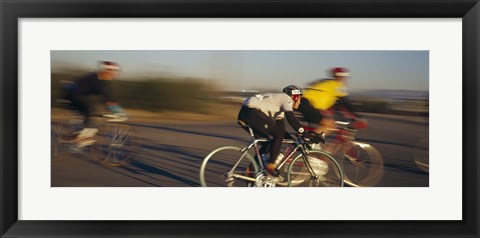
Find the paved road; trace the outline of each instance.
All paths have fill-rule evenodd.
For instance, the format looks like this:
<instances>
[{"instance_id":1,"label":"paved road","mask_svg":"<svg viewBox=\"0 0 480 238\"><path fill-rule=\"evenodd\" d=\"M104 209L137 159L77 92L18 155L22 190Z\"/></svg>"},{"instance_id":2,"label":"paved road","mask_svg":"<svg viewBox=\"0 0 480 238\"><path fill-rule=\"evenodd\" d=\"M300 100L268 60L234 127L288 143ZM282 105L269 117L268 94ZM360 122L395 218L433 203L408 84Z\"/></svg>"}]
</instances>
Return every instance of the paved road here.
<instances>
[{"instance_id":1,"label":"paved road","mask_svg":"<svg viewBox=\"0 0 480 238\"><path fill-rule=\"evenodd\" d=\"M114 187L118 186L135 187L156 186L179 187L186 187L199 186L198 175L199 166L203 158L211 150L221 145L245 145L248 141L248 135L234 122L201 122L144 123L132 123L138 136L142 137L142 147L134 161L128 167L116 167L106 166L91 160L88 153L64 153L62 160L52 162L51 170L52 178L52 186L66 186L70 187L85 186ZM421 139L428 138L428 124L425 122L395 117L380 117L371 115L367 117L369 124L368 130L357 135L358 140L371 144L380 152L384 160L384 176L382 180L377 186L390 187L420 187L429 185L429 176L414 164L412 158L412 146Z\"/></svg>"}]
</instances>

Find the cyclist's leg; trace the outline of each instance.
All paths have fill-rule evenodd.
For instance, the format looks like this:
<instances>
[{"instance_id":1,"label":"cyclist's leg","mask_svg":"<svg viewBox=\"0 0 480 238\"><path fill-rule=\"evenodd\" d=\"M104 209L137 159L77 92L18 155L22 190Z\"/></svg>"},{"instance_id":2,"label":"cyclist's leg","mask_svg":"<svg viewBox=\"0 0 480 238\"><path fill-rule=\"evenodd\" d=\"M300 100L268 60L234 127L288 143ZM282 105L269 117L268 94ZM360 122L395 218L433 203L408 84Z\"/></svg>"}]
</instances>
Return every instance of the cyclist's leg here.
<instances>
[{"instance_id":1,"label":"cyclist's leg","mask_svg":"<svg viewBox=\"0 0 480 238\"><path fill-rule=\"evenodd\" d=\"M273 134L272 131L276 126L274 121L262 112L256 109L250 108L244 106L240 111L237 119L243 122L250 126L253 131L256 138L269 138ZM264 154L271 150L271 143L264 143L260 149L260 154Z\"/></svg>"},{"instance_id":2,"label":"cyclist's leg","mask_svg":"<svg viewBox=\"0 0 480 238\"><path fill-rule=\"evenodd\" d=\"M97 128L94 128L90 119L90 107L87 101L81 96L75 93L70 93L68 100L70 100L72 106L77 109L80 114L84 117L83 130L79 131L75 140L79 145L81 147L93 144L95 142L93 139L98 130Z\"/></svg>"},{"instance_id":3,"label":"cyclist's leg","mask_svg":"<svg viewBox=\"0 0 480 238\"><path fill-rule=\"evenodd\" d=\"M68 109L80 114L83 118L83 121L82 126L85 127L86 117L86 112L87 112L85 104L82 100L78 99L81 97L78 94L71 90L65 89L63 99L69 101Z\"/></svg>"},{"instance_id":4,"label":"cyclist's leg","mask_svg":"<svg viewBox=\"0 0 480 238\"><path fill-rule=\"evenodd\" d=\"M321 133L323 132L325 137L326 137L332 134L335 130L335 121L333 116L329 111L325 110L319 110L322 115L320 122L318 123L319 125L315 130L316 133Z\"/></svg>"},{"instance_id":5,"label":"cyclist's leg","mask_svg":"<svg viewBox=\"0 0 480 238\"><path fill-rule=\"evenodd\" d=\"M275 126L271 132L270 132L273 139L271 140L270 157L268 161L268 163L274 163L280 152L281 147L282 143L285 133L286 132L284 119L280 120L276 120L275 125Z\"/></svg>"},{"instance_id":6,"label":"cyclist's leg","mask_svg":"<svg viewBox=\"0 0 480 238\"><path fill-rule=\"evenodd\" d=\"M86 100L82 98L79 96L72 98L72 104L74 104L78 110L80 114L84 117L84 127L89 127L93 125L91 125L90 114L90 108Z\"/></svg>"},{"instance_id":7,"label":"cyclist's leg","mask_svg":"<svg viewBox=\"0 0 480 238\"><path fill-rule=\"evenodd\" d=\"M278 120L276 121L266 115L262 112L258 110L254 109L247 109L246 117L242 119L248 123L253 130L261 134L266 135L272 138L269 144L262 147L261 151L267 151L271 152L267 161L267 170L270 173L276 174L275 167L275 161L279 154L282 142L285 132L285 124L284 120Z\"/></svg>"}]
</instances>

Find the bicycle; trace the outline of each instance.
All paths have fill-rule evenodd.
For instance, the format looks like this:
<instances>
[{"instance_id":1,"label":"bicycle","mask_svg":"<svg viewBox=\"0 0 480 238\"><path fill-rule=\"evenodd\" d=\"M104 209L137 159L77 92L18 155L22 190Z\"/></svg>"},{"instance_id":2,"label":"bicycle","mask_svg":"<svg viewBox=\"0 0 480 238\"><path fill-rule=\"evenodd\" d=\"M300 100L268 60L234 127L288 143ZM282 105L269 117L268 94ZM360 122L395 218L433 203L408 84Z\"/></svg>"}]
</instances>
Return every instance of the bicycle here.
<instances>
[{"instance_id":1,"label":"bicycle","mask_svg":"<svg viewBox=\"0 0 480 238\"><path fill-rule=\"evenodd\" d=\"M222 186L231 187L238 186L275 187L276 185L285 186L297 186L320 187L324 186L343 187L344 184L343 171L337 160L329 154L323 151L310 149L311 141L310 134L299 136L294 139L283 139L282 143L290 145L290 149L279 164L277 168L282 178L286 175L287 180L278 181L265 173L265 164L261 157L259 150L259 144L269 142L268 138L255 138L253 131L248 125L239 124L248 130L250 135L250 143L242 148L235 146L228 145L219 147L211 151L204 159L200 167L199 178L201 186L206 187ZM255 157L248 152L253 148Z\"/></svg>"},{"instance_id":2,"label":"bicycle","mask_svg":"<svg viewBox=\"0 0 480 238\"><path fill-rule=\"evenodd\" d=\"M133 137L134 130L130 125L124 124L128 117L119 117L111 114L91 115L93 117L101 117L105 119L107 123L99 127L94 139L95 143L83 147L79 147L72 141L76 134L82 126L83 120L81 116L69 108L69 101L65 100L56 100L62 104L66 104L65 109L57 115L58 119L52 119L51 126L51 161L59 161L63 159L62 152L66 151L72 153L89 153L91 159L98 162L102 162L107 165L114 166L125 166L129 164L137 151L140 147L140 143Z\"/></svg>"},{"instance_id":3,"label":"bicycle","mask_svg":"<svg viewBox=\"0 0 480 238\"><path fill-rule=\"evenodd\" d=\"M336 127L334 130L337 136L332 141L327 144L328 150L333 157L338 158L344 172L345 183L350 186L361 187L375 186L383 179L384 169L383 159L379 151L369 144L356 141L355 136L358 131L354 121L335 121Z\"/></svg>"}]
</instances>

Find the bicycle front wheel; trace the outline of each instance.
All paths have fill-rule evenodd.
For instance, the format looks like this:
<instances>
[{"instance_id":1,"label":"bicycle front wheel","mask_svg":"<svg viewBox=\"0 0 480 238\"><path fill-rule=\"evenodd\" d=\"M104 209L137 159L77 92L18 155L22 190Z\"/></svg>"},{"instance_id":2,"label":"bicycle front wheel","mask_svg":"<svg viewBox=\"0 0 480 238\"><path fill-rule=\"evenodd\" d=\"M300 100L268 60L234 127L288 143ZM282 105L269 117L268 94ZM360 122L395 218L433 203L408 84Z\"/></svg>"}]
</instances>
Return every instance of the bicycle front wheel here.
<instances>
[{"instance_id":1,"label":"bicycle front wheel","mask_svg":"<svg viewBox=\"0 0 480 238\"><path fill-rule=\"evenodd\" d=\"M344 183L344 177L342 169L334 157L324 151L318 150L310 150L305 159L302 153L299 153L290 164L287 175L288 186L309 187L343 187Z\"/></svg>"},{"instance_id":2,"label":"bicycle front wheel","mask_svg":"<svg viewBox=\"0 0 480 238\"><path fill-rule=\"evenodd\" d=\"M345 183L351 186L362 187L369 187L377 185L383 177L384 171L384 166L383 159L379 152L373 147L371 145L354 141L347 144L344 148L343 168L345 173Z\"/></svg>"},{"instance_id":3,"label":"bicycle front wheel","mask_svg":"<svg viewBox=\"0 0 480 238\"><path fill-rule=\"evenodd\" d=\"M92 158L97 161L105 162L107 165L114 166L127 166L138 152L140 145L134 135L134 130L131 126L123 124L109 124L100 128L95 137L95 143L91 149Z\"/></svg>"},{"instance_id":4,"label":"bicycle front wheel","mask_svg":"<svg viewBox=\"0 0 480 238\"><path fill-rule=\"evenodd\" d=\"M203 161L200 168L199 177L201 186L206 187L235 187L237 186L244 187L255 181L254 177L258 172L258 166L253 157L247 151L243 152L241 148L234 146L222 146L215 149L208 154Z\"/></svg>"}]
</instances>

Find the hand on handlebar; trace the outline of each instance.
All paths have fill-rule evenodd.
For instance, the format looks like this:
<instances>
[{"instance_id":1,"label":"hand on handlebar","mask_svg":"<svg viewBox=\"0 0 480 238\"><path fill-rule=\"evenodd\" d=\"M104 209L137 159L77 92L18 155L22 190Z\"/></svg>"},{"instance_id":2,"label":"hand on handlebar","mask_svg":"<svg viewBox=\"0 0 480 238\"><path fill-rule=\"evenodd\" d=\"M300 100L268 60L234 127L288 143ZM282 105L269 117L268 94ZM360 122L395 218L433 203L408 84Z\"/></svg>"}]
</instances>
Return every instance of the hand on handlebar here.
<instances>
[{"instance_id":1,"label":"hand on handlebar","mask_svg":"<svg viewBox=\"0 0 480 238\"><path fill-rule=\"evenodd\" d=\"M108 121L125 121L128 117L123 108L119 105L109 105L111 106L107 106L107 109L113 114L111 115L104 115L105 117L112 118Z\"/></svg>"},{"instance_id":2,"label":"hand on handlebar","mask_svg":"<svg viewBox=\"0 0 480 238\"><path fill-rule=\"evenodd\" d=\"M325 143L325 136L324 132L318 133L313 130L306 130L302 133L299 133L299 137L300 136L305 140L316 144L317 143Z\"/></svg>"},{"instance_id":3,"label":"hand on handlebar","mask_svg":"<svg viewBox=\"0 0 480 238\"><path fill-rule=\"evenodd\" d=\"M110 105L112 106L107 106L107 109L111 112L112 112L113 115L121 117L127 117L127 115L124 110L120 105Z\"/></svg>"}]
</instances>

